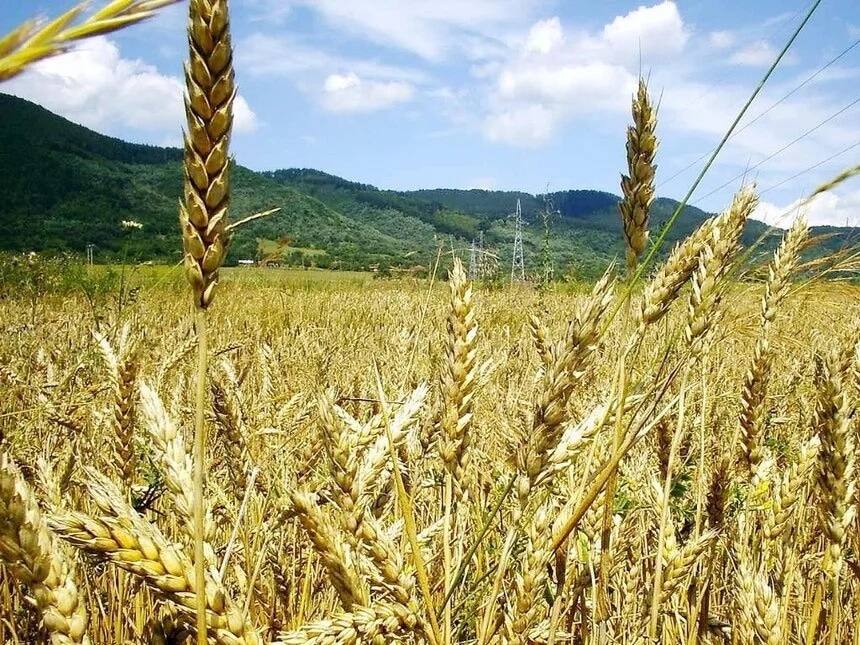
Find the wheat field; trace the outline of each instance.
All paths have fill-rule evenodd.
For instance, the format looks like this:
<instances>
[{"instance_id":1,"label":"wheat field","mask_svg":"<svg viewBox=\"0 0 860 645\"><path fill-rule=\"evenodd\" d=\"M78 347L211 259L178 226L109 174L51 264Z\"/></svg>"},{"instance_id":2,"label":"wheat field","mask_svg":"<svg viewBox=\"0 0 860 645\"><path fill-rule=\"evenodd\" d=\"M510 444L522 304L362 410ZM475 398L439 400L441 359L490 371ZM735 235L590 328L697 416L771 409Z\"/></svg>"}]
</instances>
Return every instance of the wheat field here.
<instances>
[{"instance_id":1,"label":"wheat field","mask_svg":"<svg viewBox=\"0 0 860 645\"><path fill-rule=\"evenodd\" d=\"M811 260L805 252L815 244L801 211L772 254L741 246L743 228L758 203L754 185L740 186L726 209L667 252L649 233L648 211L654 196L657 115L643 80L633 98L620 208L627 256L591 286L499 286L469 281L455 251L439 250L437 267L426 280L373 281L358 275L310 280L251 270L223 272L231 235L229 145L235 89L227 0L192 0L189 4L184 193L179 215L186 285L167 272L128 291L95 299L48 289L37 294L4 290L0 303L0 638L3 642L256 644L453 643L797 643L860 644L860 541L856 462L860 437L860 287L843 278L857 274L857 253ZM71 41L130 25L153 14L165 0L114 0L92 15L75 10L46 25L25 25L0 41L0 80L47 56L60 55ZM841 173L829 187L857 175L857 168Z\"/></svg>"},{"instance_id":2,"label":"wheat field","mask_svg":"<svg viewBox=\"0 0 860 645\"><path fill-rule=\"evenodd\" d=\"M448 642L636 642L647 637L658 562L662 567L658 606L658 641L802 642L818 610L819 637L849 643L858 597L856 520L852 520L858 362L856 332L860 306L856 286L793 285L763 337L760 303L766 284L735 285L706 350L694 358L682 338L687 312L682 301L618 364L637 328L633 317L612 314L605 284L593 294L471 290L457 273L449 288L410 284L340 285L314 289L224 283L217 322L211 326L206 501L213 635L219 642L359 642L431 639L430 610ZM3 642L39 642L39 612L27 607L32 594L57 642L176 642L187 623L191 582L190 447L194 413L195 345L184 293L172 286L147 288L114 319L94 323L88 302L45 296L33 324L28 301L2 301L3 542ZM620 462L606 550L600 547L605 498L599 494L557 551L551 545L610 459L618 435L637 438ZM768 368L752 386L748 376L764 339ZM418 544L430 602L423 594L411 546ZM625 369L625 414L616 418L620 369ZM565 400L552 435L550 411L563 384ZM755 416L748 451L741 419ZM43 581L21 588L39 569L49 573ZM579 354L575 368L560 366L570 351ZM455 588L445 612L442 608L446 588Z\"/></svg>"}]
</instances>

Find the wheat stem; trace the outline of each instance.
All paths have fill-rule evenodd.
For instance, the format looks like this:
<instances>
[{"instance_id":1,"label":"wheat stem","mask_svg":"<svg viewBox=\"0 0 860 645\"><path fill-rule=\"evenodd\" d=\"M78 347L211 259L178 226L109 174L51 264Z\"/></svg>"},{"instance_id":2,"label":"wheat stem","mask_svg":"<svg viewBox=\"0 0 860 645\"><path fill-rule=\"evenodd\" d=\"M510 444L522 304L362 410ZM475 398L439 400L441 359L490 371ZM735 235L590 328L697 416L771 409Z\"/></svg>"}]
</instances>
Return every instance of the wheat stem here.
<instances>
[{"instance_id":1,"label":"wheat stem","mask_svg":"<svg viewBox=\"0 0 860 645\"><path fill-rule=\"evenodd\" d=\"M208 352L207 343L208 339L207 314L205 309L199 308L196 311L196 320L198 347L197 352L197 367L195 396L194 459L193 481L194 491L193 519L194 523L194 559L195 587L197 591L197 607L196 620L198 645L206 645L205 559L204 548L205 533L204 528L204 481L206 437L205 430L206 387Z\"/></svg>"}]
</instances>

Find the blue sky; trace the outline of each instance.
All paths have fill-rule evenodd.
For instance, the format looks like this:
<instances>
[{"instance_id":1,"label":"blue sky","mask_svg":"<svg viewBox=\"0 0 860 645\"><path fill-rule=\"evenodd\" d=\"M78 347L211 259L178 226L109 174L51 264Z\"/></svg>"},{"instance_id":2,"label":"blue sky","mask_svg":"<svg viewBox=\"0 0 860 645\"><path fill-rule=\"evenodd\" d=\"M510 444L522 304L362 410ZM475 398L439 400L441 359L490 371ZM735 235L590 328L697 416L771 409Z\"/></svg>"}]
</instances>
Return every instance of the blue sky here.
<instances>
[{"instance_id":1,"label":"blue sky","mask_svg":"<svg viewBox=\"0 0 860 645\"><path fill-rule=\"evenodd\" d=\"M660 107L658 193L680 198L703 161L678 174L715 144L809 6L810 0L678 0L674 2L495 0L236 0L231 3L239 98L233 148L239 162L252 168L311 167L385 188L470 187L528 190L593 188L617 192L632 90L641 64ZM185 6L176 6L144 25L85 43L68 56L44 62L0 89L29 98L92 129L131 140L158 144L179 143L181 127L181 62L184 56ZM692 201L708 211L725 206L746 170L763 192L759 218L784 224L794 202L818 183L860 160L860 85L860 44L733 138ZM860 5L854 0L825 0L742 124L754 118L860 38ZM860 187L856 181L818 199L808 210L813 223L860 224ZM0 32L35 14L54 15L70 4L59 0L9 0L0 13ZM814 127L813 131L780 153L781 149Z\"/></svg>"}]
</instances>

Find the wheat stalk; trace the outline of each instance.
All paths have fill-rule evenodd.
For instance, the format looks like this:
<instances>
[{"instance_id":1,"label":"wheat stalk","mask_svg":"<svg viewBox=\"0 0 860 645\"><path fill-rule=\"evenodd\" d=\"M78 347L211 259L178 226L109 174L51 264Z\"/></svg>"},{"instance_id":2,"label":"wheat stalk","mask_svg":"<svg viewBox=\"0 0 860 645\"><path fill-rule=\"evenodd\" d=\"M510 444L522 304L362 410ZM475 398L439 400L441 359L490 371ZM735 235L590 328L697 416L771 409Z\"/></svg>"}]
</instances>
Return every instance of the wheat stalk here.
<instances>
[{"instance_id":1,"label":"wheat stalk","mask_svg":"<svg viewBox=\"0 0 860 645\"><path fill-rule=\"evenodd\" d=\"M195 522L195 545L194 556L197 588L202 590L204 585L203 475L206 443L204 421L207 363L207 320L205 313L213 298L219 270L225 258L229 242L228 209L230 195L229 174L229 143L233 120L233 105L236 93L234 78L227 0L190 0L188 28L189 57L185 69L186 92L185 103L187 130L184 135L184 197L180 204L180 224L182 231L185 273L190 284L197 315L198 357L195 408L194 464ZM205 597L198 597L197 629L199 645L205 645Z\"/></svg>"}]
</instances>

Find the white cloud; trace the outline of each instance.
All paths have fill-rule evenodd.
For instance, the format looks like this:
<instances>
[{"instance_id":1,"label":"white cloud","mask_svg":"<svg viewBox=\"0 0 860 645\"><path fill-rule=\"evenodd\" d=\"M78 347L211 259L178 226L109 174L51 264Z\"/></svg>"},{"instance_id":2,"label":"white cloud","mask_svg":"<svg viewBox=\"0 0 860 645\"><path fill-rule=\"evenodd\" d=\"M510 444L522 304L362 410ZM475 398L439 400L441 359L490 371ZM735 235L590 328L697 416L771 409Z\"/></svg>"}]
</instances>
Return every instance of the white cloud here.
<instances>
[{"instance_id":1,"label":"white cloud","mask_svg":"<svg viewBox=\"0 0 860 645\"><path fill-rule=\"evenodd\" d=\"M796 216L803 213L811 225L852 226L860 226L860 189L850 190L844 189L838 192L831 191L820 194L810 202L803 205L800 199L785 205L778 205L771 202L761 202L753 214L754 218L782 228L787 228Z\"/></svg>"},{"instance_id":2,"label":"white cloud","mask_svg":"<svg viewBox=\"0 0 860 645\"><path fill-rule=\"evenodd\" d=\"M184 120L183 85L179 78L162 74L155 67L140 60L123 58L116 44L104 37L96 37L82 43L65 55L45 60L35 65L24 74L4 84L4 90L37 103L73 121L99 131L120 133L129 128L160 135L152 140L161 140L169 130L179 132ZM235 105L235 129L239 132L253 130L256 126L256 116L244 98L238 96Z\"/></svg>"},{"instance_id":3,"label":"white cloud","mask_svg":"<svg viewBox=\"0 0 860 645\"><path fill-rule=\"evenodd\" d=\"M689 34L674 2L663 2L650 7L641 7L614 19L597 32L571 30L568 34L557 16L534 23L517 49L513 47L505 61L480 69L481 75L494 78L482 131L490 140L525 146L537 146L549 141L559 126L572 119L588 114L619 115L628 111L640 64L640 46L648 64L674 57L683 50Z\"/></svg>"},{"instance_id":4,"label":"white cloud","mask_svg":"<svg viewBox=\"0 0 860 645\"><path fill-rule=\"evenodd\" d=\"M237 94L234 100L233 110L234 112L234 131L239 133L246 132L252 132L256 130L259 124L258 119L256 115L246 100L241 94Z\"/></svg>"},{"instance_id":5,"label":"white cloud","mask_svg":"<svg viewBox=\"0 0 860 645\"><path fill-rule=\"evenodd\" d=\"M337 112L363 112L383 109L410 100L414 94L414 87L407 83L396 81L367 81L362 79L356 74L352 72L345 74L331 74L325 79L322 96L322 104L325 109Z\"/></svg>"},{"instance_id":6,"label":"white cloud","mask_svg":"<svg viewBox=\"0 0 860 645\"><path fill-rule=\"evenodd\" d=\"M293 8L289 2L284 0L245 0L246 8L251 22L264 22L268 24L281 24L292 14Z\"/></svg>"},{"instance_id":7,"label":"white cloud","mask_svg":"<svg viewBox=\"0 0 860 645\"><path fill-rule=\"evenodd\" d=\"M774 105L796 86L796 79L792 78L768 87L752 107L736 132L719 156L714 171L730 165L738 173L767 159L762 166L752 170L764 187L774 184L841 150L847 142L860 139L860 123L856 120L857 106L834 117L845 105L840 97L806 91ZM713 85L681 79L667 86L662 95L660 129L663 137L686 137L699 134L702 138L702 154L722 136L749 95L750 88L744 85L730 84ZM702 194L709 192L711 183L723 183L711 178L703 187Z\"/></svg>"},{"instance_id":8,"label":"white cloud","mask_svg":"<svg viewBox=\"0 0 860 645\"><path fill-rule=\"evenodd\" d=\"M526 147L534 147L544 144L550 140L556 128L558 117L558 113L540 104L517 106L494 112L487 117L484 124L484 132L487 138L491 141Z\"/></svg>"},{"instance_id":9,"label":"white cloud","mask_svg":"<svg viewBox=\"0 0 860 645\"><path fill-rule=\"evenodd\" d=\"M429 81L427 75L415 69L382 63L374 60L356 59L329 53L295 38L256 33L239 43L237 65L254 75L275 75L290 78L300 90L311 97L325 109L334 112L365 112L381 109L410 100L415 94L417 84L426 85Z\"/></svg>"},{"instance_id":10,"label":"white cloud","mask_svg":"<svg viewBox=\"0 0 860 645\"><path fill-rule=\"evenodd\" d=\"M329 24L362 39L384 46L404 50L427 60L450 59L461 53L479 57L493 40L501 40L525 18L531 15L533 7L538 4L538 0L441 0L294 0L294 4L304 5L319 13Z\"/></svg>"},{"instance_id":11,"label":"white cloud","mask_svg":"<svg viewBox=\"0 0 860 645\"><path fill-rule=\"evenodd\" d=\"M281 75L299 80L311 78L316 80L322 75L352 71L362 77L371 77L377 79L398 80L416 83L427 81L427 75L419 70L412 68L382 63L376 60L352 58L329 53L298 38L283 35L273 36L257 32L241 41L236 46L237 65L243 73L253 75Z\"/></svg>"},{"instance_id":12,"label":"white cloud","mask_svg":"<svg viewBox=\"0 0 860 645\"><path fill-rule=\"evenodd\" d=\"M514 101L539 101L545 104L559 104L571 112L588 112L621 105L628 100L633 87L633 76L621 67L600 62L581 64L555 64L544 62L532 65L513 66L501 73L498 80L499 96Z\"/></svg>"},{"instance_id":13,"label":"white cloud","mask_svg":"<svg viewBox=\"0 0 860 645\"><path fill-rule=\"evenodd\" d=\"M736 39L733 33L729 31L714 31L709 34L708 41L711 46L718 49L725 49L734 45L736 41Z\"/></svg>"},{"instance_id":14,"label":"white cloud","mask_svg":"<svg viewBox=\"0 0 860 645\"><path fill-rule=\"evenodd\" d=\"M776 59L777 52L770 43L763 41L757 41L735 52L729 59L731 63L743 66L758 67L767 67Z\"/></svg>"},{"instance_id":15,"label":"white cloud","mask_svg":"<svg viewBox=\"0 0 860 645\"><path fill-rule=\"evenodd\" d=\"M642 52L646 61L650 62L682 51L689 36L675 2L668 0L650 7L642 6L625 15L617 17L603 29L602 40L613 50Z\"/></svg>"},{"instance_id":16,"label":"white cloud","mask_svg":"<svg viewBox=\"0 0 860 645\"><path fill-rule=\"evenodd\" d=\"M562 43L563 39L563 33L560 20L557 16L546 20L539 21L532 26L527 37L525 48L527 52L536 52L542 54L547 54Z\"/></svg>"},{"instance_id":17,"label":"white cloud","mask_svg":"<svg viewBox=\"0 0 860 645\"><path fill-rule=\"evenodd\" d=\"M328 77L324 84L324 91L331 93L335 93L357 87L359 86L361 81L356 74L351 73L345 75L333 74Z\"/></svg>"}]
</instances>

